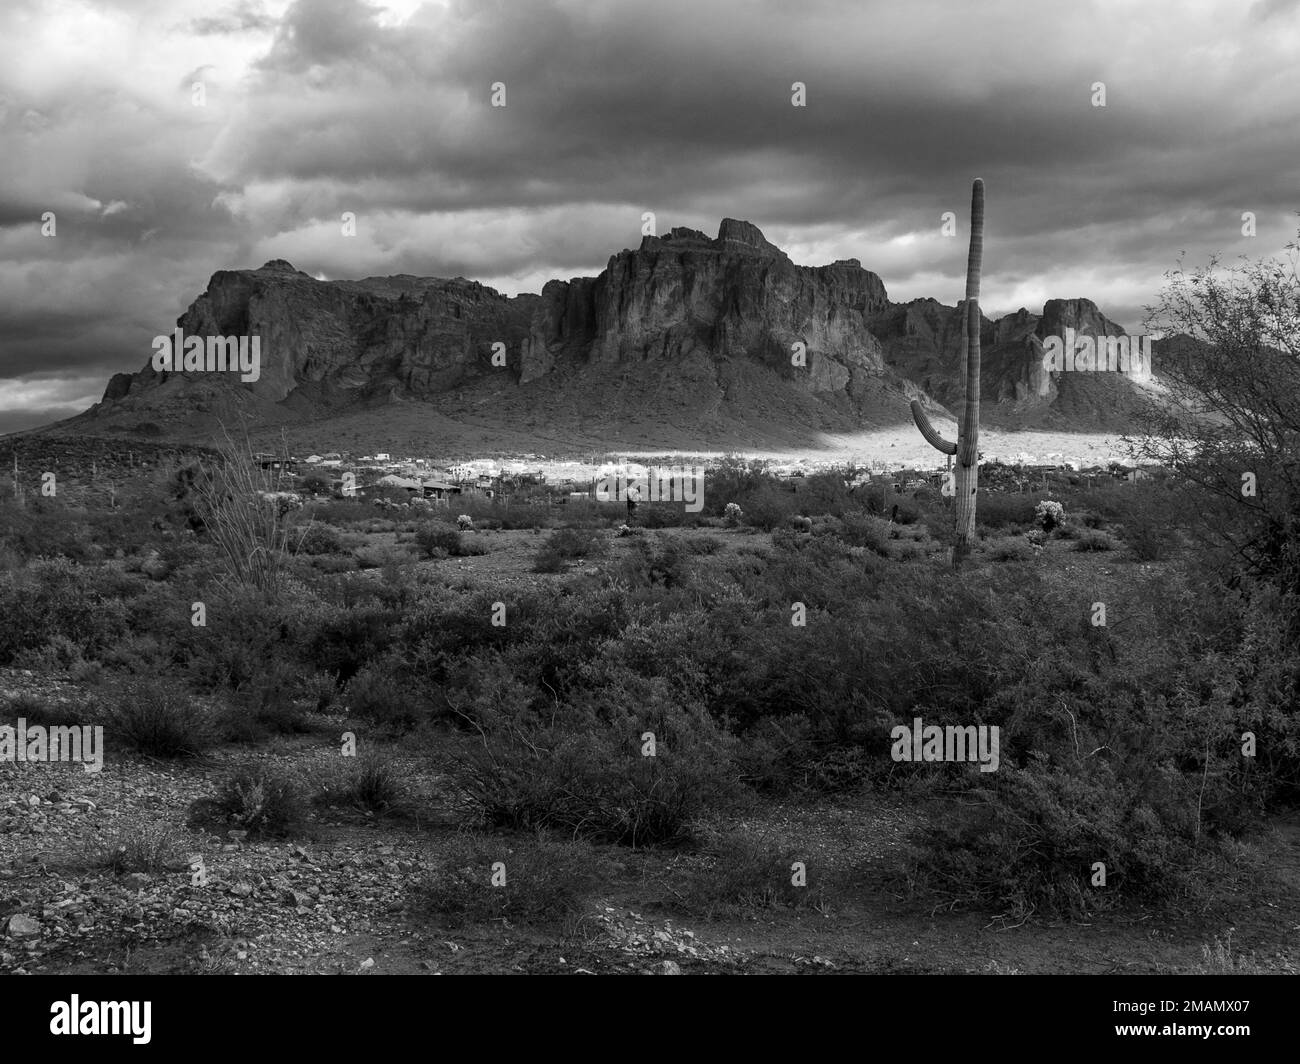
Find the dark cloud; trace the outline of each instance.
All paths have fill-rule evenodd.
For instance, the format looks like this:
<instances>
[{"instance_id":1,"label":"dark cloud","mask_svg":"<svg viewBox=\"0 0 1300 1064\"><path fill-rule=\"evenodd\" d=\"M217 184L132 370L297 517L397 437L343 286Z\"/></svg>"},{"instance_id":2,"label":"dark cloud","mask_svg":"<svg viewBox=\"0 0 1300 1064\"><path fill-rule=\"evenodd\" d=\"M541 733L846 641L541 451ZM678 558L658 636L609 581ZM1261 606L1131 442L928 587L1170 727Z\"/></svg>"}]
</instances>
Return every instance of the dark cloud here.
<instances>
[{"instance_id":1,"label":"dark cloud","mask_svg":"<svg viewBox=\"0 0 1300 1064\"><path fill-rule=\"evenodd\" d=\"M882 276L893 298L959 298L964 246L938 235L943 211L964 219L973 176L988 183L985 309L1000 314L1056 296L1087 296L1132 329L1179 256L1275 254L1296 230L1300 127L1300 26L1294 1L1265 0L1239 12L1167 4L977 5L921 0L902 5L807 0L799 5L660 0L656 5L456 0L450 4L299 0L281 11L247 1L211 13L197 0L110 0L86 5L95 52L38 5L1 15L0 133L0 307L0 372L18 381L53 368L84 377L140 368L140 338L168 328L213 272L285 257L307 272L340 278L392 273L472 276L508 291L538 290L547 277L599 272L611 254L639 242L642 211L655 211L660 231L679 224L714 232L722 216L751 219L802 263L855 257ZM19 39L35 27L62 44L37 65ZM41 210L57 211L59 237L39 237ZM357 237L342 237L339 215L357 214ZM805 83L808 107L791 107L792 82ZM492 83L505 82L507 107L491 107ZM1258 237L1241 235L1244 211L1256 214ZM1093 83L1105 83L1106 107L1092 107ZM193 105L192 81L204 80L206 105Z\"/></svg>"}]
</instances>

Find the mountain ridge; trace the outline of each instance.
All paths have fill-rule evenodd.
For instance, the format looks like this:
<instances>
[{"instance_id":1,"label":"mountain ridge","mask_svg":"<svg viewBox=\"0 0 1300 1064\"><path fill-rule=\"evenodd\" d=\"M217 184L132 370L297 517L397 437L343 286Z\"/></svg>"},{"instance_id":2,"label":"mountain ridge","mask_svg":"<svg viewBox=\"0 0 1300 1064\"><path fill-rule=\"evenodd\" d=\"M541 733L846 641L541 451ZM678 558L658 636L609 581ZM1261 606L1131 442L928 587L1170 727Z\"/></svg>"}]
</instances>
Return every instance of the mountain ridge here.
<instances>
[{"instance_id":1,"label":"mountain ridge","mask_svg":"<svg viewBox=\"0 0 1300 1064\"><path fill-rule=\"evenodd\" d=\"M210 435L237 410L262 431L313 425L327 433L330 420L373 410L380 441L384 410L421 402L434 414L515 428L545 420L571 425L576 448L641 425L647 445L673 447L683 439L758 445L908 422L911 398L943 413L962 399L959 308L928 297L893 303L881 278L851 258L820 266L797 266L751 222L725 217L716 237L681 226L612 255L598 276L547 281L540 293L506 296L475 280L398 276L323 281L278 258L252 270L219 270L175 323L186 336L257 336L261 353L260 374L248 384L229 373L144 368L112 376L99 403L51 431L125 431L142 424L163 435ZM1049 373L1042 368L1043 338L1071 329L1095 336L1126 336L1090 299L1049 299L1039 314L1022 309L983 324L982 420L990 425L1066 431L1124 431L1148 386L1120 373Z\"/></svg>"}]
</instances>

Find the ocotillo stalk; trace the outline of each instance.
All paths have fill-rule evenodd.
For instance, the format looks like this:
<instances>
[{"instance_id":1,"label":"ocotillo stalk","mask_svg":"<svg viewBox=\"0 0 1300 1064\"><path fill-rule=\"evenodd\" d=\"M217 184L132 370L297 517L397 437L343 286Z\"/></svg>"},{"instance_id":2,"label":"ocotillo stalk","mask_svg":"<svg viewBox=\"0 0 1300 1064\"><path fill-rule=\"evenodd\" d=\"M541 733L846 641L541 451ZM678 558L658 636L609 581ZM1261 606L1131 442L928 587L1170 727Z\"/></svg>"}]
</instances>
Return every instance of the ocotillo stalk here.
<instances>
[{"instance_id":1,"label":"ocotillo stalk","mask_svg":"<svg viewBox=\"0 0 1300 1064\"><path fill-rule=\"evenodd\" d=\"M914 421L926 441L943 453L956 456L955 487L956 536L952 556L953 565L958 567L969 552L974 537L978 480L978 441L980 394L980 316L979 302L983 244L984 188L981 178L973 182L970 227L970 236L964 309L967 318L960 348L966 371L964 407L956 444L946 441L935 431L919 402L914 399L910 405Z\"/></svg>"}]
</instances>

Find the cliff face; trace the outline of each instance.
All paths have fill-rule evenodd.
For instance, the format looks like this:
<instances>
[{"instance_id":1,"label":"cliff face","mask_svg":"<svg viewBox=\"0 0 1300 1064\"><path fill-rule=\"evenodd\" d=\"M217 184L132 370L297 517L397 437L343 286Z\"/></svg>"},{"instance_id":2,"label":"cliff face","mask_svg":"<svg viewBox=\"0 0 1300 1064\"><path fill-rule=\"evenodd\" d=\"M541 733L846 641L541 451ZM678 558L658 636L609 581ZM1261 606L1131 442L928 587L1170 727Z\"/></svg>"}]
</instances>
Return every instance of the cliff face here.
<instances>
[{"instance_id":1,"label":"cliff face","mask_svg":"<svg viewBox=\"0 0 1300 1064\"><path fill-rule=\"evenodd\" d=\"M532 323L524 380L534 379L559 365L608 364L662 360L670 365L702 357L714 360L748 359L765 366L810 392L845 392L856 375L878 375L883 367L881 347L867 327L868 318L888 306L884 284L853 259L818 268L796 266L751 223L726 219L716 240L694 230L676 228L664 237L645 237L639 249L614 255L600 278L548 283ZM805 345L806 371L794 373L792 359L797 343Z\"/></svg>"},{"instance_id":2,"label":"cliff face","mask_svg":"<svg viewBox=\"0 0 1300 1064\"><path fill-rule=\"evenodd\" d=\"M119 374L110 381L105 400L209 399L232 387L244 388L254 399L277 404L296 397L325 408L402 396L431 396L450 390L476 375L492 371L493 344L501 342L516 369L538 296L506 297L476 282L399 276L351 281L319 282L278 259L254 271L220 271L176 323L186 336L259 336L261 359L259 379L242 385L226 375L177 371L155 371L150 363L133 376Z\"/></svg>"},{"instance_id":3,"label":"cliff face","mask_svg":"<svg viewBox=\"0 0 1300 1064\"><path fill-rule=\"evenodd\" d=\"M528 396L610 388L615 380L622 408L669 416L689 399L712 417L738 421L787 417L816 421L822 430L864 428L863 418L905 418L906 400L917 395L951 407L962 399L961 318L957 308L928 299L891 305L881 279L851 259L820 267L797 266L749 222L725 219L716 238L682 227L613 256L599 277L548 282L540 294L508 297L475 282L400 276L349 281L318 281L278 259L256 270L220 271L176 323L187 336L260 336L260 378L241 384L237 375L153 370L115 375L91 415L152 417L160 410L202 412L230 399L276 420L328 414L409 399L453 405L468 395L491 394L518 414ZM1042 371L1043 337L1071 328L1098 336L1122 334L1089 300L1050 300L1039 315L1023 310L983 326L985 417L995 422L1001 409L1051 421L1053 406L1066 394L1077 413L1115 400L1106 390L1131 388L1122 378L1099 384ZM504 344L505 366L493 359L495 344ZM791 363L801 344L806 364Z\"/></svg>"}]
</instances>

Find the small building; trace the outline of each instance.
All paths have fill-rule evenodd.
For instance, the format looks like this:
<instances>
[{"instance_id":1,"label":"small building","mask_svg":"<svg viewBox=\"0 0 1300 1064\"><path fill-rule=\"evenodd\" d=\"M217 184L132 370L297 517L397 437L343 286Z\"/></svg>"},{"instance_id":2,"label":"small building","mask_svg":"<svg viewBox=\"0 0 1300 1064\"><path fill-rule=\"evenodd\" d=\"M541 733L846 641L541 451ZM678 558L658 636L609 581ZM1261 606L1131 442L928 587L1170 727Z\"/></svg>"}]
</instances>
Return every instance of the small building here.
<instances>
[{"instance_id":1,"label":"small building","mask_svg":"<svg viewBox=\"0 0 1300 1064\"><path fill-rule=\"evenodd\" d=\"M461 487L450 482L430 479L422 482L422 490L424 497L439 500L445 500L454 495L458 495L462 493Z\"/></svg>"},{"instance_id":2,"label":"small building","mask_svg":"<svg viewBox=\"0 0 1300 1064\"><path fill-rule=\"evenodd\" d=\"M389 474L378 478L377 485L394 488L400 488L412 493L420 490L422 486L420 480L399 476L395 474Z\"/></svg>"}]
</instances>

